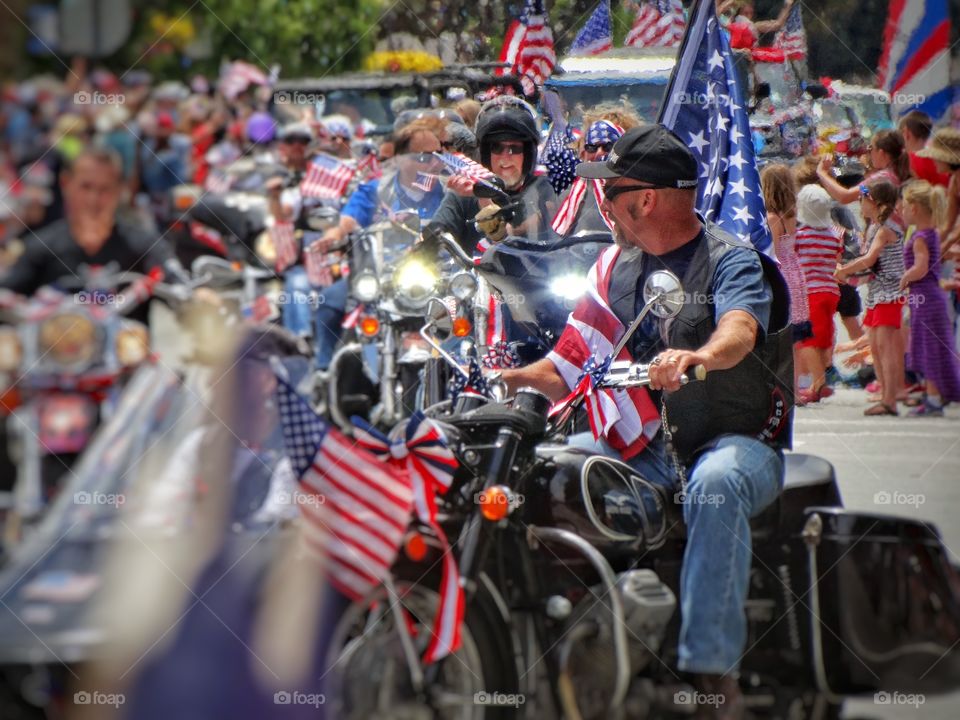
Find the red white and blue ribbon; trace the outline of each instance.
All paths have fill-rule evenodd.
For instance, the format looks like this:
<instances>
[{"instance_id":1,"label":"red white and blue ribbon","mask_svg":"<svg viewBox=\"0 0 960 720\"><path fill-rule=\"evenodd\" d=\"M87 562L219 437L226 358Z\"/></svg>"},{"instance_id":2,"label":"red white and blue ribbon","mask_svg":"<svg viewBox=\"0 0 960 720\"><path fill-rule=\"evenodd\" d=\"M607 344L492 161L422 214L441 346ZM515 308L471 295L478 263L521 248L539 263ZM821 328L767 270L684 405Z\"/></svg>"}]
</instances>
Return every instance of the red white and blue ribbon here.
<instances>
[{"instance_id":1,"label":"red white and blue ribbon","mask_svg":"<svg viewBox=\"0 0 960 720\"><path fill-rule=\"evenodd\" d=\"M604 435L609 426L620 417L612 397L607 397L611 391L597 387L608 371L613 357L608 355L604 360L598 363L596 358L589 359L585 364L581 375L571 393L554 404L549 413L551 417L561 414L582 397L585 404L592 433L597 440Z\"/></svg>"},{"instance_id":2,"label":"red white and blue ribbon","mask_svg":"<svg viewBox=\"0 0 960 720\"><path fill-rule=\"evenodd\" d=\"M465 602L457 565L446 536L436 519L437 512L435 498L437 493L444 494L449 488L458 463L439 427L418 411L408 421L404 436L392 440L360 418L352 417L355 428L354 435L358 445L384 460L405 468L409 475L414 493L414 505L419 519L430 527L441 543L443 566L440 593L440 602L432 633L432 638L423 659L427 665L457 650L461 643L461 629Z\"/></svg>"},{"instance_id":3,"label":"red white and blue ribbon","mask_svg":"<svg viewBox=\"0 0 960 720\"><path fill-rule=\"evenodd\" d=\"M466 377L460 372L455 372L450 380L449 388L451 399L454 403L461 394L485 397L489 398L491 396L488 384L483 374L479 363L475 357L470 357L466 364L468 373Z\"/></svg>"},{"instance_id":4,"label":"red white and blue ribbon","mask_svg":"<svg viewBox=\"0 0 960 720\"><path fill-rule=\"evenodd\" d=\"M484 368L491 369L502 369L518 367L520 363L519 357L510 347L508 343L500 341L489 346L487 353L481 358L481 362Z\"/></svg>"}]
</instances>

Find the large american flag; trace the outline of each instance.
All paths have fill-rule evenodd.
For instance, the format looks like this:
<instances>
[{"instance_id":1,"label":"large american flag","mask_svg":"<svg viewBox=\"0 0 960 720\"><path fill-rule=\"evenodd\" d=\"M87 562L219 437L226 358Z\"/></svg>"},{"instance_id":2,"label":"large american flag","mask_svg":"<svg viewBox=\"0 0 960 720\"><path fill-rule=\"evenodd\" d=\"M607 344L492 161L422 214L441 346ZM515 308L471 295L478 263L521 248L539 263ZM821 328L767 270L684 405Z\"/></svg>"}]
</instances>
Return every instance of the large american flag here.
<instances>
[{"instance_id":1,"label":"large american flag","mask_svg":"<svg viewBox=\"0 0 960 720\"><path fill-rule=\"evenodd\" d=\"M784 26L776 35L774 45L782 49L789 60L803 60L807 54L807 41L801 13L801 3L795 3L789 13Z\"/></svg>"},{"instance_id":2,"label":"large american flag","mask_svg":"<svg viewBox=\"0 0 960 720\"><path fill-rule=\"evenodd\" d=\"M404 536L413 507L413 492L409 476L389 464L378 461L374 456L328 425L284 379L277 377L278 403L286 450L299 481L303 495L298 502L304 521L304 534L308 547L328 562L331 581L344 595L359 600L388 575Z\"/></svg>"},{"instance_id":3,"label":"large american flag","mask_svg":"<svg viewBox=\"0 0 960 720\"><path fill-rule=\"evenodd\" d=\"M632 47L675 47L679 45L683 36L685 26L683 8L681 0L639 0L634 23L624 42L625 46Z\"/></svg>"},{"instance_id":4,"label":"large american flag","mask_svg":"<svg viewBox=\"0 0 960 720\"><path fill-rule=\"evenodd\" d=\"M305 197L325 199L337 199L343 196L357 169L331 156L322 153L312 160L300 185L301 194Z\"/></svg>"},{"instance_id":5,"label":"large american flag","mask_svg":"<svg viewBox=\"0 0 960 720\"><path fill-rule=\"evenodd\" d=\"M526 0L520 20L512 22L505 38L500 58L501 62L509 63L513 72L520 77L524 92L528 95L533 95L536 86L541 86L551 75L556 63L552 32L547 23L547 14L544 8L543 0Z\"/></svg>"},{"instance_id":6,"label":"large american flag","mask_svg":"<svg viewBox=\"0 0 960 720\"><path fill-rule=\"evenodd\" d=\"M236 61L222 66L218 86L219 91L229 100L235 99L238 95L247 90L250 85L269 85L272 76L251 64L243 61Z\"/></svg>"},{"instance_id":7,"label":"large american flag","mask_svg":"<svg viewBox=\"0 0 960 720\"><path fill-rule=\"evenodd\" d=\"M570 49L570 55L595 55L612 49L612 31L610 7L609 0L601 0L586 23L577 34Z\"/></svg>"},{"instance_id":8,"label":"large american flag","mask_svg":"<svg viewBox=\"0 0 960 720\"><path fill-rule=\"evenodd\" d=\"M494 178L495 174L481 164L460 153L435 153L435 155L452 175L460 175L475 180L490 180Z\"/></svg>"},{"instance_id":9,"label":"large american flag","mask_svg":"<svg viewBox=\"0 0 960 720\"><path fill-rule=\"evenodd\" d=\"M693 151L701 168L697 207L702 215L736 237L750 240L757 249L771 254L772 246L754 153L750 128L727 39L717 22L713 0L700 0L667 87L666 100L661 109L660 122L679 136Z\"/></svg>"}]
</instances>

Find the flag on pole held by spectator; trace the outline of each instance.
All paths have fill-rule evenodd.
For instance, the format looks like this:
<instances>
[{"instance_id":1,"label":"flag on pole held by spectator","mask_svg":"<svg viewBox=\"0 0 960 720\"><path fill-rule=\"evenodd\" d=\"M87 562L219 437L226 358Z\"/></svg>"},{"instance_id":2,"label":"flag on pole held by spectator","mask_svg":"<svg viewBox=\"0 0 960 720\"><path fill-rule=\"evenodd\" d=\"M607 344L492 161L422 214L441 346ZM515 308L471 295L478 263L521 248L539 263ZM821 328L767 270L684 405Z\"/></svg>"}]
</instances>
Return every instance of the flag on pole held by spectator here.
<instances>
[{"instance_id":1,"label":"flag on pole held by spectator","mask_svg":"<svg viewBox=\"0 0 960 720\"><path fill-rule=\"evenodd\" d=\"M302 495L297 503L303 515L306 545L327 562L331 580L338 589L353 600L359 600L387 577L398 552L414 506L414 494L409 476L394 466L380 461L372 454L327 424L283 378L277 377L278 406L286 450L298 479Z\"/></svg>"},{"instance_id":2,"label":"flag on pole held by spectator","mask_svg":"<svg viewBox=\"0 0 960 720\"><path fill-rule=\"evenodd\" d=\"M716 18L714 0L700 0L696 7L669 82L659 121L675 133L693 152L701 168L696 207L706 220L714 222L736 237L747 239L759 250L769 254L773 252L748 119L727 39Z\"/></svg>"},{"instance_id":3,"label":"flag on pole held by spectator","mask_svg":"<svg viewBox=\"0 0 960 720\"><path fill-rule=\"evenodd\" d=\"M547 22L547 14L542 0L525 0L525 4L520 18L511 24L505 37L500 57L501 62L510 63L511 71L520 78L525 94L530 95L550 77L556 62L552 32Z\"/></svg>"},{"instance_id":4,"label":"flag on pole held by spectator","mask_svg":"<svg viewBox=\"0 0 960 720\"><path fill-rule=\"evenodd\" d=\"M577 34L570 49L570 55L595 55L612 49L612 31L611 16L609 0L601 0L591 16Z\"/></svg>"},{"instance_id":5,"label":"flag on pole held by spectator","mask_svg":"<svg viewBox=\"0 0 960 720\"><path fill-rule=\"evenodd\" d=\"M895 118L912 109L918 109L927 113L936 120L943 116L953 100L950 79L950 15L947 0L890 0L889 8L878 72L879 77L878 86L891 94L892 113Z\"/></svg>"},{"instance_id":6,"label":"flag on pole held by spectator","mask_svg":"<svg viewBox=\"0 0 960 720\"><path fill-rule=\"evenodd\" d=\"M240 94L248 89L250 85L270 85L270 76L252 64L242 61L236 61L222 66L218 86L221 93L229 100L233 100Z\"/></svg>"},{"instance_id":7,"label":"flag on pole held by spectator","mask_svg":"<svg viewBox=\"0 0 960 720\"><path fill-rule=\"evenodd\" d=\"M268 230L275 249L275 268L278 273L283 271L296 263L299 255L299 244L295 234L293 221L277 220Z\"/></svg>"},{"instance_id":8,"label":"flag on pole held by spectator","mask_svg":"<svg viewBox=\"0 0 960 720\"><path fill-rule=\"evenodd\" d=\"M685 25L683 7L680 0L639 0L633 25L623 44L628 47L675 47L679 45L683 36Z\"/></svg>"},{"instance_id":9,"label":"flag on pole held by spectator","mask_svg":"<svg viewBox=\"0 0 960 720\"><path fill-rule=\"evenodd\" d=\"M807 54L807 40L802 20L801 3L794 3L788 15L784 27L776 34L774 45L782 49L786 57L791 60L803 60Z\"/></svg>"},{"instance_id":10,"label":"flag on pole held by spectator","mask_svg":"<svg viewBox=\"0 0 960 720\"><path fill-rule=\"evenodd\" d=\"M370 180L382 177L382 169L378 158L376 152L367 152L359 161L357 165L357 172L360 177L365 180Z\"/></svg>"},{"instance_id":11,"label":"flag on pole held by spectator","mask_svg":"<svg viewBox=\"0 0 960 720\"><path fill-rule=\"evenodd\" d=\"M337 199L343 196L356 170L345 163L329 155L320 154L312 160L300 185L301 194L305 197L325 199Z\"/></svg>"},{"instance_id":12,"label":"flag on pole held by spectator","mask_svg":"<svg viewBox=\"0 0 960 720\"><path fill-rule=\"evenodd\" d=\"M452 175L460 175L475 180L490 180L496 177L494 173L479 163L460 153L434 153Z\"/></svg>"}]
</instances>

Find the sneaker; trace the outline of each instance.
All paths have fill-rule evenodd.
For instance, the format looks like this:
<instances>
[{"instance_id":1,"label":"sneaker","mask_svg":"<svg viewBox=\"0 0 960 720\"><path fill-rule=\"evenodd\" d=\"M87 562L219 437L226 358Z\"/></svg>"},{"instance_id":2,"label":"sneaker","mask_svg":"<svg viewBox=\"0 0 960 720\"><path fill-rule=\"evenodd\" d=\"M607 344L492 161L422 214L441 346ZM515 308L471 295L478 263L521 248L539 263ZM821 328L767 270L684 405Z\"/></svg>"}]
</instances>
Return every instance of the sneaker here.
<instances>
[{"instance_id":1,"label":"sneaker","mask_svg":"<svg viewBox=\"0 0 960 720\"><path fill-rule=\"evenodd\" d=\"M909 411L908 416L913 417L943 417L944 413L942 406L935 405L925 400L922 404Z\"/></svg>"},{"instance_id":2,"label":"sneaker","mask_svg":"<svg viewBox=\"0 0 960 720\"><path fill-rule=\"evenodd\" d=\"M841 383L843 379L835 366L831 365L825 370L825 381L826 385L835 385Z\"/></svg>"}]
</instances>

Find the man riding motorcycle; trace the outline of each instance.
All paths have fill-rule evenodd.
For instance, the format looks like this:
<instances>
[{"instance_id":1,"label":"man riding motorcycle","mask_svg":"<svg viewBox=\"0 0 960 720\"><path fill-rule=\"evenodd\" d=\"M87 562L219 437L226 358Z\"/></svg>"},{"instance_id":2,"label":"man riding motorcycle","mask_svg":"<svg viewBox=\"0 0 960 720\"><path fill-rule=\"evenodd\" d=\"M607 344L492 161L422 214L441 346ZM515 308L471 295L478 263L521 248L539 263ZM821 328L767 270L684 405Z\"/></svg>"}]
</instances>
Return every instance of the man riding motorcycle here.
<instances>
[{"instance_id":1,"label":"man riding motorcycle","mask_svg":"<svg viewBox=\"0 0 960 720\"><path fill-rule=\"evenodd\" d=\"M577 171L581 177L606 180L603 210L612 218L617 246L603 252L591 273L592 289L578 305L555 349L547 358L523 369L503 371L502 378L511 390L530 385L557 401L575 386L585 362L612 349L643 304L643 285L651 272L665 267L682 279L688 302L662 335L656 319L642 324L627 346L631 360L650 363L651 389L662 392L666 413L661 416L659 398L632 390L617 400L622 417L597 441L589 434L573 436L570 443L622 458L649 480L680 488L688 539L681 576L682 623L679 641L679 668L693 673L700 690L726 697L715 717L742 718L743 700L735 676L746 641L745 603L751 554L749 521L777 498L783 483L782 449L790 444L789 410L784 405L783 388L790 388L789 339L784 346L787 304L783 281L775 267L750 246L700 218L694 211L699 170L693 155L678 137L658 124L629 130L615 145L606 162L581 163ZM699 363L708 371L707 380L681 387L681 374Z\"/></svg>"},{"instance_id":2,"label":"man riding motorcycle","mask_svg":"<svg viewBox=\"0 0 960 720\"><path fill-rule=\"evenodd\" d=\"M445 138L445 122L437 118L423 118L410 123L395 134L396 155L393 162L396 166L381 177L362 183L350 197L342 210L339 225L327 231L318 243L321 251L326 252L334 248L343 246L349 233L370 225L382 217L416 213L422 221L433 217L443 198L442 183L435 182L430 190L417 189L416 182L418 175L438 171L437 160L432 154L441 151L441 143ZM322 291L316 316L317 367L324 370L328 367L340 335L349 289L348 280L341 278Z\"/></svg>"},{"instance_id":3,"label":"man riding motorcycle","mask_svg":"<svg viewBox=\"0 0 960 720\"><path fill-rule=\"evenodd\" d=\"M552 235L549 225L556 209L556 195L547 178L534 174L540 137L535 110L521 100L507 96L486 102L477 117L476 136L480 152L480 162L502 180L507 196L522 201L508 230L508 234L525 236L531 239L545 239ZM431 232L444 231L451 233L467 253L473 253L482 239L481 233L474 225L474 219L481 208L491 203L486 199L479 199L473 195L474 180L459 175L450 179L446 196L430 223Z\"/></svg>"}]
</instances>

